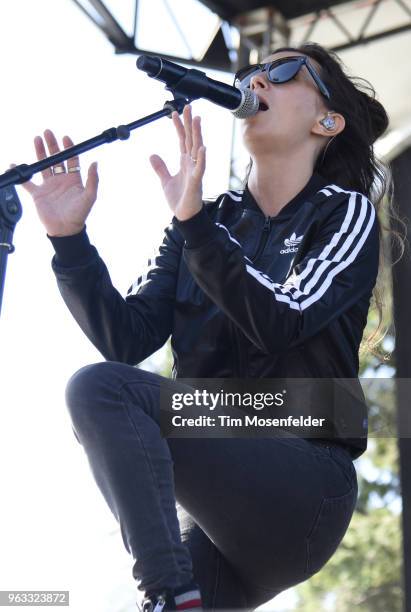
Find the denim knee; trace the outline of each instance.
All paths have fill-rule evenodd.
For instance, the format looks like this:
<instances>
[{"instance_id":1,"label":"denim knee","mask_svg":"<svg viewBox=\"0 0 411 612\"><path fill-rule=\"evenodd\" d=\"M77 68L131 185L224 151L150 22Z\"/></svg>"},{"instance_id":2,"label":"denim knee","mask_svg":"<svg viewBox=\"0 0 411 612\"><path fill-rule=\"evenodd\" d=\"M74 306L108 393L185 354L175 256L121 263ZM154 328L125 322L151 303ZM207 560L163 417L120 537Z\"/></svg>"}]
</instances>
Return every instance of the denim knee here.
<instances>
[{"instance_id":1,"label":"denim knee","mask_svg":"<svg viewBox=\"0 0 411 612\"><path fill-rule=\"evenodd\" d=\"M98 378L96 375L98 368L102 364L98 363L86 365L74 372L67 382L65 390L65 398L66 404L70 412L78 405L79 400L83 400L87 396L93 393L92 388L95 384Z\"/></svg>"},{"instance_id":2,"label":"denim knee","mask_svg":"<svg viewBox=\"0 0 411 612\"><path fill-rule=\"evenodd\" d=\"M111 410L120 404L120 390L130 382L137 382L157 384L158 375L118 362L104 361L83 366L72 375L66 384L65 393L65 401L73 423L79 429L83 425L90 426L93 420L101 421L106 411Z\"/></svg>"},{"instance_id":3,"label":"denim knee","mask_svg":"<svg viewBox=\"0 0 411 612\"><path fill-rule=\"evenodd\" d=\"M66 385L65 392L65 400L71 419L75 436L79 442L80 441L77 434L86 427L88 428L101 414L110 386L107 375L110 364L107 362L98 362L100 363L89 364L80 368L69 379Z\"/></svg>"}]
</instances>

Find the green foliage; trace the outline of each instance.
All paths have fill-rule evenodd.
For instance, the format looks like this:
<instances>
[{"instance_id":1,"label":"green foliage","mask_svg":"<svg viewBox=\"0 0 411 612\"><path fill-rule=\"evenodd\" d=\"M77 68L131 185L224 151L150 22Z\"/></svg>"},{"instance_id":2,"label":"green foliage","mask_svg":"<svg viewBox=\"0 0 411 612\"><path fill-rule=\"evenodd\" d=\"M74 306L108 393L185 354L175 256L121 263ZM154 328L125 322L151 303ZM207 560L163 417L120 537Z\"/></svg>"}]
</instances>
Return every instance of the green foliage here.
<instances>
[{"instance_id":1,"label":"green foliage","mask_svg":"<svg viewBox=\"0 0 411 612\"><path fill-rule=\"evenodd\" d=\"M166 347L164 353L164 359L162 364L157 373L162 376L171 378L172 376L173 357L171 347L171 339L169 339L166 344Z\"/></svg>"},{"instance_id":2,"label":"green foliage","mask_svg":"<svg viewBox=\"0 0 411 612\"><path fill-rule=\"evenodd\" d=\"M403 606L400 482L398 470L399 463L396 430L395 384L392 377L395 371L391 355L387 353L382 362L375 354L369 353L362 356L360 372L371 379L361 379L369 408L369 437L367 450L355 463L358 478L359 494L356 508L351 523L339 548L326 565L313 577L293 589L298 598L296 609L306 612L350 612L354 609L360 612L402 612ZM383 347L393 347L393 337L387 334ZM384 365L386 378L376 378ZM371 318L370 325L375 324L375 319Z\"/></svg>"},{"instance_id":3,"label":"green foliage","mask_svg":"<svg viewBox=\"0 0 411 612\"><path fill-rule=\"evenodd\" d=\"M402 608L401 570L400 563L400 518L386 508L378 508L367 514L356 513L342 543L332 559L323 567L321 571L296 589L300 599L297 609L306 612L318 612L331 609L340 612L350 612L354 609L363 612L401 612ZM327 601L333 604L327 606Z\"/></svg>"}]
</instances>

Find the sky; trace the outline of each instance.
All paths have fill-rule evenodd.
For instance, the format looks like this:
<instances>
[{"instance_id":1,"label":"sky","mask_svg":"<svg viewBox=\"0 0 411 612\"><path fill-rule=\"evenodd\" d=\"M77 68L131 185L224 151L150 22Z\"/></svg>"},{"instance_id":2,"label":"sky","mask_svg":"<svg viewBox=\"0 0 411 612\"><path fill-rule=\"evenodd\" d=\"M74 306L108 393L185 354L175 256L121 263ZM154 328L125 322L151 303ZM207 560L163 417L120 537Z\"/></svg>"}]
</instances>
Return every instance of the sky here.
<instances>
[{"instance_id":1,"label":"sky","mask_svg":"<svg viewBox=\"0 0 411 612\"><path fill-rule=\"evenodd\" d=\"M134 612L136 588L131 575L132 560L123 547L118 527L94 482L83 450L74 438L64 399L65 382L83 365L104 360L73 320L59 293L51 266L52 248L29 195L18 186L23 213L14 233L15 252L8 259L0 324L0 473L2 493L0 524L0 590L70 590L70 609L77 612ZM113 126L128 123L162 108L168 97L163 85L135 69L136 56L114 54L112 46L70 0L3 0L0 6L0 46L2 74L0 172L6 171L11 163L34 163L33 137L50 127L59 138L68 133L76 144ZM100 178L98 198L87 221L88 235L108 267L114 285L123 295L145 267L146 260L161 241L163 230L173 218L148 159L153 152L162 155L173 172L177 170L178 144L171 121L166 118L132 132L129 140L105 145L81 156L83 171L93 161L98 161ZM210 197L228 189L233 119L228 111L204 101L193 102L193 113L201 115L207 155L204 195ZM166 41L166 17L148 12L150 4L145 1L141 35L145 44L172 45L173 52L183 52L174 40ZM201 12L189 15L196 43L201 47L201 35L209 18ZM291 610L291 599L279 595L270 609ZM208 71L209 76L230 82L230 75ZM188 0L181 0L182 15Z\"/></svg>"}]
</instances>

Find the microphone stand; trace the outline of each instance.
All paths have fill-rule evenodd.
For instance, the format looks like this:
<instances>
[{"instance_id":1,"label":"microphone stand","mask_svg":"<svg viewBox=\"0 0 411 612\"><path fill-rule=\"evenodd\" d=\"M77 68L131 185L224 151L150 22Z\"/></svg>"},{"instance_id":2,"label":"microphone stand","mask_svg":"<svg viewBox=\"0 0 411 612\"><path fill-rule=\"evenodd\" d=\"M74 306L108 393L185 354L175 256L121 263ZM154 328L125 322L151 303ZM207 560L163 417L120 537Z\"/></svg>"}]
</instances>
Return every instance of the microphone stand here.
<instances>
[{"instance_id":1,"label":"microphone stand","mask_svg":"<svg viewBox=\"0 0 411 612\"><path fill-rule=\"evenodd\" d=\"M14 185L0 189L0 312L1 309L8 255L14 252L15 248L12 242L13 234L16 223L22 217L22 207Z\"/></svg>"},{"instance_id":2,"label":"microphone stand","mask_svg":"<svg viewBox=\"0 0 411 612\"><path fill-rule=\"evenodd\" d=\"M174 100L166 101L162 109L126 125L120 125L116 128L109 128L98 135L44 159L31 164L20 164L0 175L0 314L1 310L8 254L14 252L15 248L12 243L15 226L22 215L22 208L14 185L26 182L31 179L34 174L101 145L119 140L128 140L131 131L165 116L171 117L172 112L176 111L181 114L185 105L190 104L192 100L198 98L195 94L187 97L186 92L179 92L179 83L174 87L165 87L174 94Z\"/></svg>"}]
</instances>

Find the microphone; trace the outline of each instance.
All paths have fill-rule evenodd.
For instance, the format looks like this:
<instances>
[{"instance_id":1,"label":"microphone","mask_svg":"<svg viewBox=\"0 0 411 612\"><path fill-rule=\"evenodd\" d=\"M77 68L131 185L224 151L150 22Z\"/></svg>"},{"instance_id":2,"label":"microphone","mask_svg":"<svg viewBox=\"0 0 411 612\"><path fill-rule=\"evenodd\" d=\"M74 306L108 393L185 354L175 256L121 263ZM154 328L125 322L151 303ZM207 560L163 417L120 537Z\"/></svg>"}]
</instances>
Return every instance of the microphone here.
<instances>
[{"instance_id":1,"label":"microphone","mask_svg":"<svg viewBox=\"0 0 411 612\"><path fill-rule=\"evenodd\" d=\"M231 111L236 118L243 119L256 114L259 109L260 102L258 96L248 88L242 91L234 87L210 78L203 72L196 69L188 69L158 56L140 55L136 62L137 68L147 73L148 76L166 83L166 90L176 89L176 93L192 99L204 98Z\"/></svg>"}]
</instances>

